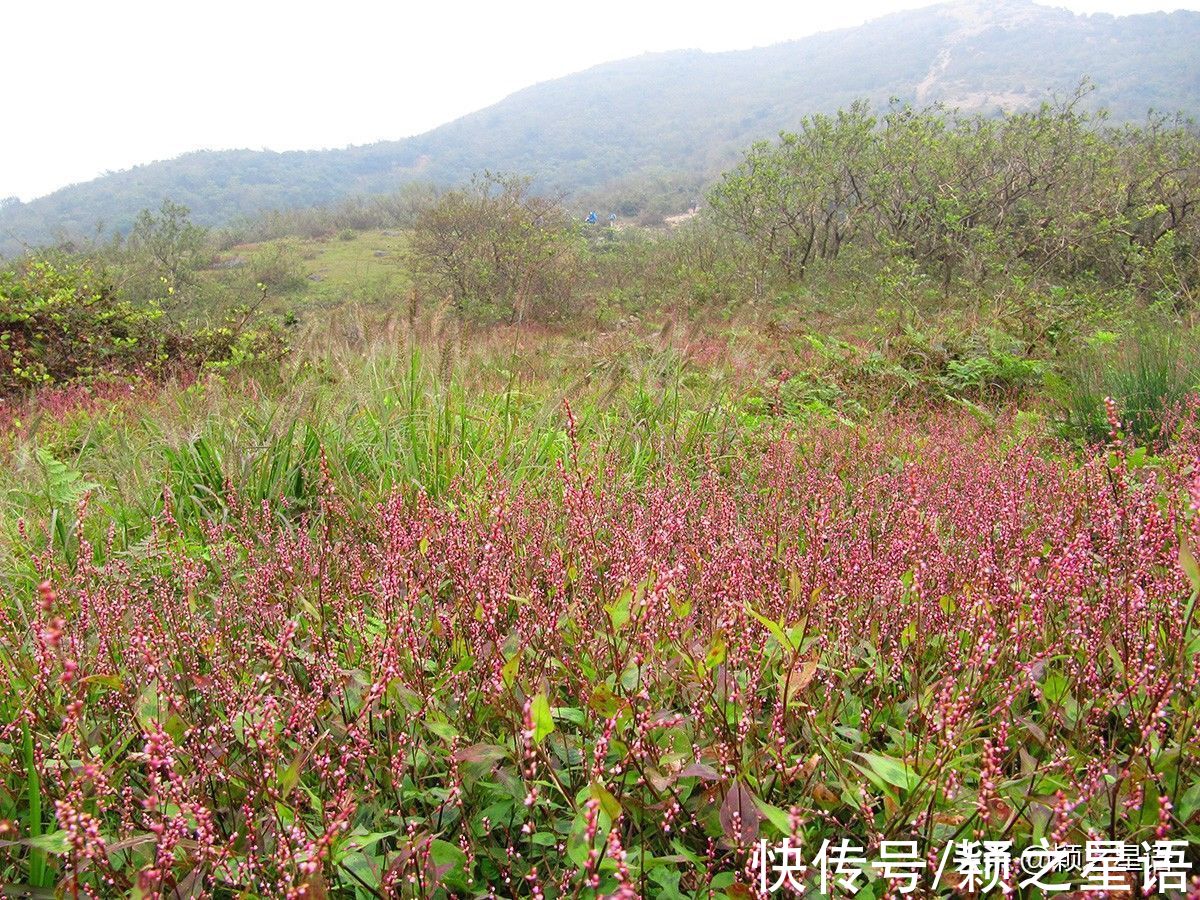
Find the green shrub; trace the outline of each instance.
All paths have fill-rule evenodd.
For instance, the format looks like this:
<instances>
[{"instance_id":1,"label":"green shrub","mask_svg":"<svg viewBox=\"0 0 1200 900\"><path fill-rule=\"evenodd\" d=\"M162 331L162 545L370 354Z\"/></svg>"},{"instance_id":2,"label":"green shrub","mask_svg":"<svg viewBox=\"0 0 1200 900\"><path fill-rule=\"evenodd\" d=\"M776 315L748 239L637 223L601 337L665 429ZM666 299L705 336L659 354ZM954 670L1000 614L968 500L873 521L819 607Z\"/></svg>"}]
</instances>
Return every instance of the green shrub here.
<instances>
[{"instance_id":1,"label":"green shrub","mask_svg":"<svg viewBox=\"0 0 1200 900\"><path fill-rule=\"evenodd\" d=\"M60 383L134 370L148 371L158 367L177 343L162 325L162 311L154 304L136 306L120 298L104 275L84 265L36 260L16 269L0 272L0 396L11 395L45 384Z\"/></svg>"},{"instance_id":2,"label":"green shrub","mask_svg":"<svg viewBox=\"0 0 1200 900\"><path fill-rule=\"evenodd\" d=\"M411 264L424 287L432 293L449 298L457 315L485 321L522 322L527 316L542 321L564 318L571 308L581 276L582 241L558 199L535 194L530 179L488 173L473 180L467 188L448 192L420 212L413 230L410 251Z\"/></svg>"},{"instance_id":3,"label":"green shrub","mask_svg":"<svg viewBox=\"0 0 1200 900\"><path fill-rule=\"evenodd\" d=\"M306 273L297 244L291 240L279 240L265 245L254 254L251 260L249 273L253 283L265 285L275 291L285 293L303 290L307 285Z\"/></svg>"},{"instance_id":4,"label":"green shrub","mask_svg":"<svg viewBox=\"0 0 1200 900\"><path fill-rule=\"evenodd\" d=\"M124 376L156 377L169 366L175 369L225 368L263 360L279 361L286 349L280 328L261 324L255 316L256 307L235 307L221 327L193 329L168 321L157 303L135 304L121 297L104 273L79 263L42 260L0 273L0 397L12 396L45 386Z\"/></svg>"}]
</instances>

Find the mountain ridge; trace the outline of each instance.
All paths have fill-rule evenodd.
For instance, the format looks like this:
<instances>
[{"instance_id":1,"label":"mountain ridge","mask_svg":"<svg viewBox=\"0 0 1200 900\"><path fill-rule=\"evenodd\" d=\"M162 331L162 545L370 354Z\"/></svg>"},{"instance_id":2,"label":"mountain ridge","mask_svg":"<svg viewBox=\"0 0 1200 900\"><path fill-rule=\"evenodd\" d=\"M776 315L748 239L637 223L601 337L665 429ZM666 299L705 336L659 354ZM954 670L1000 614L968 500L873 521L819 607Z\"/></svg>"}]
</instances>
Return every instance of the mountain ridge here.
<instances>
[{"instance_id":1,"label":"mountain ridge","mask_svg":"<svg viewBox=\"0 0 1200 900\"><path fill-rule=\"evenodd\" d=\"M757 48L712 53L693 49L652 53L604 63L518 90L498 102L410 138L325 150L199 150L70 185L36 200L0 205L0 255L13 255L29 245L126 231L139 210L168 198L191 206L196 221L214 226L264 210L332 202L349 195L386 193L414 180L454 184L485 168L534 174L541 186L568 191L599 190L620 180L660 171L706 179L733 162L748 143L797 126L804 116L833 110L863 98L881 110L891 99L989 114L1023 109L1071 92L1085 76L1097 85L1088 103L1109 109L1117 121L1141 119L1149 109L1200 114L1200 11L1124 15L1082 15L1024 0L954 0L948 3L882 16L860 25Z\"/></svg>"}]
</instances>

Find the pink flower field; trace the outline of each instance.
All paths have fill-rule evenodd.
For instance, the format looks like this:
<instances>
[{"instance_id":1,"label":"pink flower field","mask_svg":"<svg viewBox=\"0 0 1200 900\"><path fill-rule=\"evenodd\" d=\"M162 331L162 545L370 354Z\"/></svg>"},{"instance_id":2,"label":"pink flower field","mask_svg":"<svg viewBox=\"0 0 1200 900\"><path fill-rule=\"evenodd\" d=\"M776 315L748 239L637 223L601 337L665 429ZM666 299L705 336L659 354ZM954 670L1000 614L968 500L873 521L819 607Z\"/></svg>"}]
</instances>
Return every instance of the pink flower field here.
<instances>
[{"instance_id":1,"label":"pink flower field","mask_svg":"<svg viewBox=\"0 0 1200 900\"><path fill-rule=\"evenodd\" d=\"M83 539L73 568L47 551L0 618L0 685L9 710L0 729L0 812L35 801L44 827L32 836L5 819L0 869L79 897L324 896L751 896L763 893L755 847L788 838L804 846L810 886L816 849L848 840L872 861L889 842L912 841L931 875L947 842L1011 841L1013 846L1195 838L1200 807L1199 641L1194 627L1200 490L1191 431L1161 458L1120 444L1083 459L948 412L922 420L886 416L870 427L817 426L748 444L744 453L634 480L615 467L588 471L569 455L547 479L514 486L498 474L435 497L402 488L355 514L345 493L326 479L309 509L237 501L197 537L174 519L170 497L136 556ZM857 885L875 897L896 896L900 884L869 869ZM962 874L944 873L940 890L974 893ZM1121 883L1140 894L1158 887L1135 872ZM999 883L1029 895L1015 866ZM103 511L80 512L104 534Z\"/></svg>"}]
</instances>

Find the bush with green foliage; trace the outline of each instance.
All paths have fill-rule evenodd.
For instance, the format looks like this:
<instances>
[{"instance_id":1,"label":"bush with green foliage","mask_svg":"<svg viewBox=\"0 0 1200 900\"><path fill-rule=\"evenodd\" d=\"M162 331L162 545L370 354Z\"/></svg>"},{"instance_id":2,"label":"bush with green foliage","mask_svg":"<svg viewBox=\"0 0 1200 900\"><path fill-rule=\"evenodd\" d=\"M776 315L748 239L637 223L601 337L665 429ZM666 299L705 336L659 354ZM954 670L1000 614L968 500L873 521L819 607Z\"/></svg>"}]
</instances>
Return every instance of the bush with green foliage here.
<instances>
[{"instance_id":1,"label":"bush with green foliage","mask_svg":"<svg viewBox=\"0 0 1200 900\"><path fill-rule=\"evenodd\" d=\"M305 270L301 254L295 241L286 239L267 243L253 254L248 265L250 279L257 285L263 285L275 292L288 292L301 290L306 284Z\"/></svg>"},{"instance_id":2,"label":"bush with green foliage","mask_svg":"<svg viewBox=\"0 0 1200 900\"><path fill-rule=\"evenodd\" d=\"M559 318L569 310L580 275L581 242L558 200L532 192L530 179L486 173L464 189L448 192L421 212L413 229L411 254L414 267L429 289L449 298L459 315L473 313L481 318L518 322L530 315L543 319Z\"/></svg>"},{"instance_id":3,"label":"bush with green foliage","mask_svg":"<svg viewBox=\"0 0 1200 900\"><path fill-rule=\"evenodd\" d=\"M142 209L126 244L125 267L133 278L132 288L136 299L143 300L166 297L175 300L180 293L195 283L197 271L212 257L206 229L193 223L187 207L165 198L158 210Z\"/></svg>"},{"instance_id":4,"label":"bush with green foliage","mask_svg":"<svg viewBox=\"0 0 1200 900\"><path fill-rule=\"evenodd\" d=\"M0 271L0 397L40 386L129 371L148 371L160 367L171 352L179 350L178 343L162 327L161 312L155 304L138 306L120 297L104 274L75 263L55 264L45 260L34 260L16 270Z\"/></svg>"},{"instance_id":5,"label":"bush with green foliage","mask_svg":"<svg viewBox=\"0 0 1200 900\"><path fill-rule=\"evenodd\" d=\"M943 294L1014 277L1052 281L1091 279L1153 299L1194 298L1200 279L1200 137L1192 123L1153 115L1143 126L1107 127L1103 119L1078 111L1083 90L1068 103L1001 118L950 116L940 109L894 108L879 119L862 102L832 116L814 115L775 143L757 142L709 194L714 221L749 247L757 273L790 283L803 278L817 261L832 265L850 244L866 245L878 266L909 259L915 270L940 285Z\"/></svg>"},{"instance_id":6,"label":"bush with green foliage","mask_svg":"<svg viewBox=\"0 0 1200 900\"><path fill-rule=\"evenodd\" d=\"M279 360L286 349L280 330L256 320L256 305L235 308L219 326L196 329L168 321L157 303L133 303L114 288L109 274L79 262L32 259L19 267L0 271L0 397L14 396L47 386L99 380L115 376L158 377L170 371L222 368L253 361Z\"/></svg>"}]
</instances>

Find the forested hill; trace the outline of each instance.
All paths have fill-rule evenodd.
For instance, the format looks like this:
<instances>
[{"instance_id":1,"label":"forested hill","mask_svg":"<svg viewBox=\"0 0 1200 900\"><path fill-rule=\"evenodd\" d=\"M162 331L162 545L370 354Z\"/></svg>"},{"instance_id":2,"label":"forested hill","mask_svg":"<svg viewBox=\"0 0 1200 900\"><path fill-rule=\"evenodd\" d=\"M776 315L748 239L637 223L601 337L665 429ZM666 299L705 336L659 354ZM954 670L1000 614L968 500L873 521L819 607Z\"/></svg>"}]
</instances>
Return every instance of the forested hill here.
<instances>
[{"instance_id":1,"label":"forested hill","mask_svg":"<svg viewBox=\"0 0 1200 900\"><path fill-rule=\"evenodd\" d=\"M262 210L323 203L348 195L387 192L408 181L458 182L483 169L534 173L542 185L570 191L591 190L642 175L708 177L731 163L749 142L795 126L805 114L836 109L862 97L882 108L892 98L924 105L939 102L971 112L1022 109L1071 92L1085 76L1097 86L1088 103L1109 109L1116 120L1143 118L1148 109L1200 113L1200 12L1176 12L1123 17L1083 16L1021 0L966 0L883 17L862 26L753 50L722 53L683 51L649 55L607 64L523 90L494 105L413 138L337 150L279 153L247 150L198 152L104 176L24 204L8 201L0 205L0 255L12 255L28 245L127 229L139 210L158 205L165 196L190 207L197 222L213 225Z\"/></svg>"}]
</instances>

